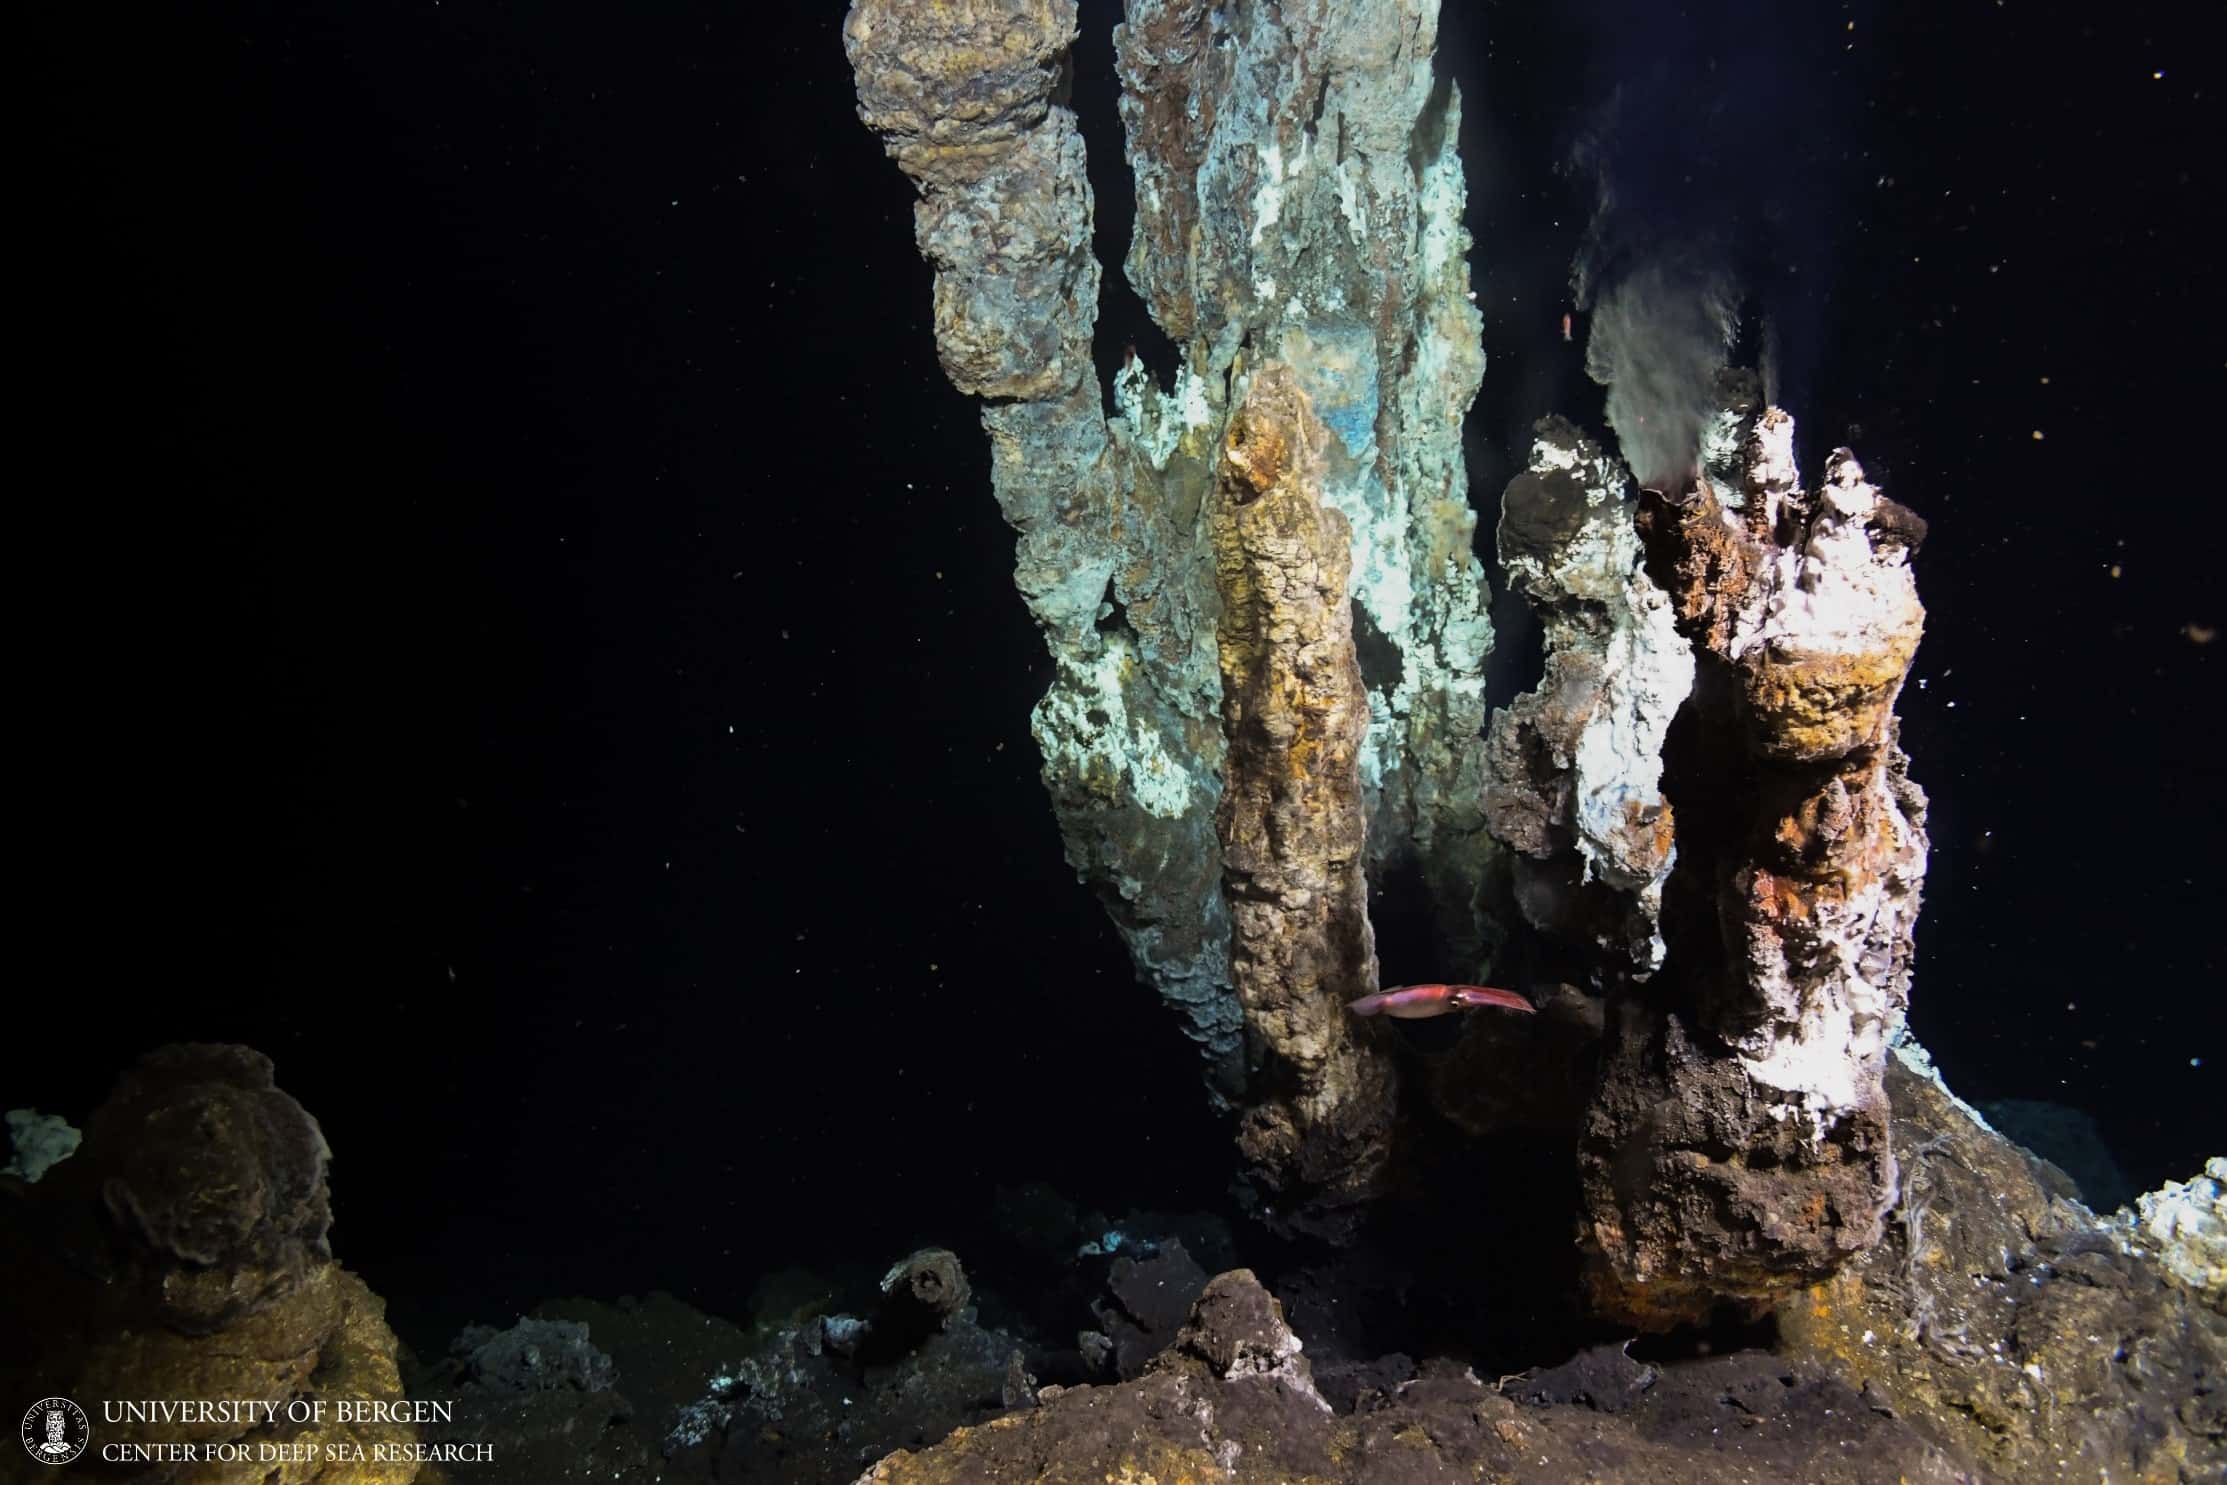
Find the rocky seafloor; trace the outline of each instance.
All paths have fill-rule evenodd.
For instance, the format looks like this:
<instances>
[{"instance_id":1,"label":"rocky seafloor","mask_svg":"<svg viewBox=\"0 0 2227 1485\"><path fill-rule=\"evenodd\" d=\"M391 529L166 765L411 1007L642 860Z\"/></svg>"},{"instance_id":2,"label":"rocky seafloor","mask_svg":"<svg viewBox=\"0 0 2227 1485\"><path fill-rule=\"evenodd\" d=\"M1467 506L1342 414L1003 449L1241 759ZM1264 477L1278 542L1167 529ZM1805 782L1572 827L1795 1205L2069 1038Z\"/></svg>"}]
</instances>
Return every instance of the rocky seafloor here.
<instances>
[{"instance_id":1,"label":"rocky seafloor","mask_svg":"<svg viewBox=\"0 0 2227 1485\"><path fill-rule=\"evenodd\" d=\"M275 1085L269 1061L243 1047L164 1048L128 1072L75 1151L26 1180L21 1159L4 1181L7 1373L19 1396L256 1399L281 1415L261 1423L96 1425L104 1442L140 1446L131 1462L87 1455L62 1471L13 1454L0 1478L296 1485L603 1482L1412 1481L2218 1481L2227 1467L2225 1163L2107 1218L2089 1212L2061 1171L1998 1136L1907 1051L1889 1074L1902 1187L1886 1239L1837 1278L1745 1328L1644 1339L1571 1331L1558 1352L1506 1372L1507 1336L1470 1335L1428 1278L1362 1249L1278 1245L1209 1216L1083 1212L1046 1187L1004 1192L974 1263L936 1246L896 1257L876 1281L784 1273L762 1284L751 1316L710 1316L671 1296L560 1301L459 1334L444 1355L412 1356L385 1324L383 1303L331 1256L327 1149L314 1119ZM426 1421L285 1420L287 1404L383 1400ZM1531 1282L1478 1250L1465 1267L1506 1290Z\"/></svg>"}]
</instances>

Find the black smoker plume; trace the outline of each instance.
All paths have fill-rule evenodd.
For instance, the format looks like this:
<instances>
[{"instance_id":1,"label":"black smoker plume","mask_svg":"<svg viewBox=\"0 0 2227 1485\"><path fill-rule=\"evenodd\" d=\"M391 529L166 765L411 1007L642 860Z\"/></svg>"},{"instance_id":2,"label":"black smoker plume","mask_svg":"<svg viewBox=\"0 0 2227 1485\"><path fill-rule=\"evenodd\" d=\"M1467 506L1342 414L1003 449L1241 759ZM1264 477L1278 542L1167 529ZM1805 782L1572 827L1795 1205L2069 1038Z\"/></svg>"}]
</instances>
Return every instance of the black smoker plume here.
<instances>
[{"instance_id":1,"label":"black smoker plume","mask_svg":"<svg viewBox=\"0 0 2227 1485\"><path fill-rule=\"evenodd\" d=\"M1861 112L1853 54L1866 7L1790 5L1775 0L1589 0L1598 104L1570 162L1596 186L1595 210L1572 272L1577 305L1588 316L1587 371L1607 388L1607 416L1634 475L1645 486L1682 491L1694 480L1703 425L1718 410L1713 388L1717 371L1730 364L1758 365L1771 402L1796 398L1818 353L1816 338L1838 232L1832 204L1853 164Z\"/></svg>"}]
</instances>

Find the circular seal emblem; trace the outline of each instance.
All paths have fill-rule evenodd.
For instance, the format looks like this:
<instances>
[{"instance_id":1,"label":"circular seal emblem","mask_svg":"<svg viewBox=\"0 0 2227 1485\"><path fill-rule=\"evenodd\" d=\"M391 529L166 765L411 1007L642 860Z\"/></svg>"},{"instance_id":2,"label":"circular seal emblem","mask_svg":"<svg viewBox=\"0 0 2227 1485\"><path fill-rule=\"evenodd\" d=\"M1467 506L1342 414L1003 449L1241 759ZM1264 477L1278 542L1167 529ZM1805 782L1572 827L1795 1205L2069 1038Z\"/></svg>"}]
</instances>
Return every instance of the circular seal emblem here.
<instances>
[{"instance_id":1,"label":"circular seal emblem","mask_svg":"<svg viewBox=\"0 0 2227 1485\"><path fill-rule=\"evenodd\" d=\"M24 1416L21 1431L22 1443L34 1460L57 1465L66 1464L77 1459L89 1443L89 1421L84 1411L68 1398L50 1397L34 1403Z\"/></svg>"}]
</instances>

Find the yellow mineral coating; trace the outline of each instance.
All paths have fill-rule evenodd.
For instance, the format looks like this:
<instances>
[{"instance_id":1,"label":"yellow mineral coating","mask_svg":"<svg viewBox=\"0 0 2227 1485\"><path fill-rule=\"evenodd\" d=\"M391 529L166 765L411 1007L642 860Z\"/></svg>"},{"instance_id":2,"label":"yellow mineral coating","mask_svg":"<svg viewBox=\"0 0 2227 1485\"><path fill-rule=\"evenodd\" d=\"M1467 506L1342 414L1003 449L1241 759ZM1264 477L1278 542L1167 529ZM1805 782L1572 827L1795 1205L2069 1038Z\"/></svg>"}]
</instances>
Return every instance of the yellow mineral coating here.
<instances>
[{"instance_id":1,"label":"yellow mineral coating","mask_svg":"<svg viewBox=\"0 0 2227 1485\"><path fill-rule=\"evenodd\" d=\"M308 1457L244 1463L201 1463L176 1478L176 1485L410 1485L421 1478L421 1466L409 1457L419 1437L411 1423L342 1423L329 1417L321 1423L257 1430L248 1443L284 1443L289 1453ZM341 1307L341 1320L316 1356L316 1396L374 1403L402 1403L403 1379L394 1359L394 1331L387 1329L387 1306L353 1273L334 1267L327 1270Z\"/></svg>"},{"instance_id":2,"label":"yellow mineral coating","mask_svg":"<svg viewBox=\"0 0 2227 1485\"><path fill-rule=\"evenodd\" d=\"M1920 635L1913 629L1895 634L1883 648L1861 653L1793 654L1772 645L1769 653L1752 657L1742 667L1744 692L1755 721L1754 737L1775 756L1809 759L1832 758L1880 741L1915 652Z\"/></svg>"},{"instance_id":3,"label":"yellow mineral coating","mask_svg":"<svg viewBox=\"0 0 2227 1485\"><path fill-rule=\"evenodd\" d=\"M1018 1441L990 1437L1004 1425L1022 1426L1027 1415L1013 1415L979 1427L957 1429L933 1449L923 1452L901 1451L884 1458L862 1477L858 1485L973 1485L993 1468L986 1459L999 1457L1002 1467L997 1478L1020 1479L1006 1460ZM1039 1480L1113 1485L1225 1485L1231 1477L1205 1449L1178 1447L1156 1438L1140 1438L1127 1445L1121 1458L1086 1461L1043 1459ZM1004 1446L997 1456L989 1452Z\"/></svg>"},{"instance_id":4,"label":"yellow mineral coating","mask_svg":"<svg viewBox=\"0 0 2227 1485\"><path fill-rule=\"evenodd\" d=\"M89 1349L73 1386L81 1397L240 1399L282 1405L297 1395L319 1363L320 1348L342 1323L344 1292L341 1271L329 1264L285 1297L233 1323L212 1337L188 1336L161 1326L127 1328L99 1340ZM246 1426L232 1420L104 1423L103 1440L129 1445L228 1441L249 1432Z\"/></svg>"},{"instance_id":5,"label":"yellow mineral coating","mask_svg":"<svg viewBox=\"0 0 2227 1485\"><path fill-rule=\"evenodd\" d=\"M169 1478L172 1485L413 1485L423 1469L410 1455L419 1439L414 1425L403 1422L341 1422L329 1416L322 1421L297 1425L283 1422L236 1435L250 1457L237 1460L196 1459ZM299 1293L272 1308L306 1316L323 1331L308 1355L313 1371L305 1369L285 1398L401 1403L406 1399L397 1364L397 1340L384 1319L385 1304L356 1276L328 1263ZM270 1364L255 1348L276 1335L260 1315L222 1333L217 1346L204 1339L185 1343L199 1359L196 1372L164 1380L162 1374L136 1373L137 1396L216 1397L250 1395L225 1392L207 1368L225 1368L242 1377ZM166 1425L161 1437L174 1442L187 1435L188 1429ZM280 1458L260 1458L258 1445L282 1445ZM288 1322L281 1316L274 1322L282 1331Z\"/></svg>"}]
</instances>

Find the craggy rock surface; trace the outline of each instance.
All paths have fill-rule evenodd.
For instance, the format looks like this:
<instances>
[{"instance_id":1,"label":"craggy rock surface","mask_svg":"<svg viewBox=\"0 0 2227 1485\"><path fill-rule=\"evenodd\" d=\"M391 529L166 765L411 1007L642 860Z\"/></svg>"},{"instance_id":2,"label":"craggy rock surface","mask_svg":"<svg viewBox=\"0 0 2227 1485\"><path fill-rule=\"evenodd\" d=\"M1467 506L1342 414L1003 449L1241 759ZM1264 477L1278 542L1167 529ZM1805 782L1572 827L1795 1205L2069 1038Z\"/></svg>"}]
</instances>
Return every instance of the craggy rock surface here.
<instances>
[{"instance_id":1,"label":"craggy rock surface","mask_svg":"<svg viewBox=\"0 0 2227 1485\"><path fill-rule=\"evenodd\" d=\"M1445 1053L1423 1057L1423 1082L1435 1110L1467 1135L1479 1137L1518 1130L1566 1141L1582 1123L1596 1081L1605 1012L1604 998L1565 983L1534 983L1524 988L1538 1011L1533 1015L1472 1015L1465 1017L1455 1044Z\"/></svg>"},{"instance_id":2,"label":"craggy rock surface","mask_svg":"<svg viewBox=\"0 0 2227 1485\"><path fill-rule=\"evenodd\" d=\"M423 1426L425 1440L487 1455L484 1459L461 1452L452 1465L429 1464L417 1485L451 1485L460 1480L623 1481L650 1479L654 1454L632 1427L633 1408L615 1389L617 1366L593 1341L589 1322L526 1316L503 1332L486 1326L468 1327L453 1343L450 1357L429 1369L405 1362L403 1378L411 1396L451 1404L452 1418Z\"/></svg>"},{"instance_id":3,"label":"craggy rock surface","mask_svg":"<svg viewBox=\"0 0 2227 1485\"><path fill-rule=\"evenodd\" d=\"M269 1059L243 1046L190 1045L160 1048L131 1069L89 1123L88 1139L97 1154L98 1193L115 1230L127 1240L111 1249L125 1282L143 1290L173 1326L188 1333L215 1328L288 1295L331 1256L327 1235L332 1220L326 1174L330 1153L315 1119L273 1084Z\"/></svg>"},{"instance_id":4,"label":"craggy rock surface","mask_svg":"<svg viewBox=\"0 0 2227 1485\"><path fill-rule=\"evenodd\" d=\"M1929 1064L1906 1048L1886 1073L1901 1166L1899 1202L1885 1239L1832 1279L1780 1308L1781 1343L1797 1365L1829 1367L1928 1434L1966 1453L2006 1482L2128 1482L2165 1485L2227 1478L2227 1318L2123 1238L2123 1229L2056 1193L2053 1173L1983 1126L1932 1078Z\"/></svg>"},{"instance_id":5,"label":"craggy rock surface","mask_svg":"<svg viewBox=\"0 0 2227 1485\"><path fill-rule=\"evenodd\" d=\"M1527 469L1510 483L1503 500L1497 547L1511 585L1538 612L1544 629L1545 667L1540 685L1493 716L1486 752L1485 807L1491 830L1513 850L1516 903L1531 926L1559 940L1589 945L1613 976L1650 973L1662 965L1661 894L1674 858L1674 816L1661 791L1662 751L1669 725L1693 686L1694 657L1673 622L1669 601L1645 571L1634 516L1636 498L1620 465L1565 421L1542 420Z\"/></svg>"},{"instance_id":6,"label":"craggy rock surface","mask_svg":"<svg viewBox=\"0 0 2227 1485\"><path fill-rule=\"evenodd\" d=\"M0 1333L8 1341L0 1373L12 1396L67 1395L91 1411L108 1399L242 1399L281 1406L308 1395L400 1402L397 1348L380 1300L330 1256L329 1150L314 1118L274 1084L270 1059L242 1046L196 1044L160 1048L131 1068L88 1124L82 1148L34 1187L10 1187L0 1228ZM305 1424L222 1421L98 1423L100 1442L140 1445L242 1443L249 1457L235 1462L200 1459L137 1467L128 1477L156 1485L405 1485L417 1476L415 1429L404 1423L328 1421ZM0 1480L38 1469L19 1451L8 1451ZM255 1457L262 1444L306 1450L307 1457L268 1461ZM382 1448L410 1457L377 1460Z\"/></svg>"},{"instance_id":7,"label":"craggy rock surface","mask_svg":"<svg viewBox=\"0 0 2227 1485\"><path fill-rule=\"evenodd\" d=\"M1924 523L1873 488L1845 449L1832 456L1821 488L1803 491L1793 463L1792 419L1775 409L1729 414L1704 450L1709 471L1691 492L1647 492L1638 514L1650 572L1667 593L1698 662L1693 695L1665 742L1664 790L1678 813L1678 862L1664 892L1665 972L1619 999L1581 1151L1591 1295L1603 1312L1652 1329L1699 1319L1725 1300L1760 1307L1830 1273L1878 1240L1895 1179L1882 1079L1888 1042L1902 1024L1926 849L1924 796L1909 779L1891 713L1923 626L1908 559Z\"/></svg>"},{"instance_id":8,"label":"craggy rock surface","mask_svg":"<svg viewBox=\"0 0 2227 1485\"><path fill-rule=\"evenodd\" d=\"M1080 133L1058 83L1075 30L1074 0L966 0L926 7L903 0L856 0L843 35L858 83L861 115L917 187L916 241L935 270L934 330L945 373L963 393L982 398L996 500L1017 535L1016 582L1054 657L1054 680L1031 719L1069 862L1107 906L1141 973L1178 1011L1207 1061L1210 1087L1227 1099L1242 1088L1242 1011L1227 978L1228 927L1213 823L1223 767L1210 571L1195 528L1220 421L1200 381L1166 404L1109 425L1091 354L1100 269L1091 251L1092 207Z\"/></svg>"},{"instance_id":9,"label":"craggy rock surface","mask_svg":"<svg viewBox=\"0 0 2227 1485\"><path fill-rule=\"evenodd\" d=\"M1174 1342L1136 1380L1113 1386L1042 1389L1038 1406L958 1431L936 1447L890 1456L861 1478L893 1484L1101 1480L1659 1482L2138 1482L2177 1485L2220 1479L2227 1457L2227 1319L2167 1271L2119 1219L2099 1219L2061 1195L2062 1177L1986 1128L1934 1081L1920 1051L1905 1044L1884 1077L1904 1163L1900 1207L1885 1239L1834 1277L1780 1306L1777 1350L1653 1363L1612 1342L1487 1385L1456 1363L1389 1355L1325 1388L1276 1301L1245 1270L1220 1274L1203 1291Z\"/></svg>"},{"instance_id":10,"label":"craggy rock surface","mask_svg":"<svg viewBox=\"0 0 2227 1485\"><path fill-rule=\"evenodd\" d=\"M1347 522L1322 502L1322 428L1287 368L1271 363L1252 373L1242 403L1230 419L1210 520L1221 603L1220 656L1228 780L1218 817L1232 930L1231 970L1252 1034L1252 1096L1240 1124L1239 1145L1270 1204L1286 1206L1295 1225L1334 1236L1377 1191L1389 1156L1394 1084L1389 1053L1346 1011L1345 1002L1376 978L1364 865L1365 826L1358 763L1368 707L1352 643Z\"/></svg>"},{"instance_id":11,"label":"craggy rock surface","mask_svg":"<svg viewBox=\"0 0 2227 1485\"><path fill-rule=\"evenodd\" d=\"M1355 1351L1321 1371L1367 1281L1332 1264L1293 1279L1316 1315L1303 1347L1283 1307L1247 1270L1226 1271L1192 1292L1179 1242L1112 1261L1108 1287L1120 1312L1149 1319L1158 1349L1126 1380L1091 1386L1039 1385L1016 1342L965 1315L886 1365L837 1347L826 1285L810 1305L770 1304L747 1332L669 1299L545 1306L541 1319L578 1322L615 1364L621 1392L527 1386L509 1413L478 1397L473 1408L501 1421L496 1463L428 1470L424 1480L547 1481L1012 1481L1548 1482L2211 1481L2221 1468L2223 1319L2108 1222L2054 1194L2062 1180L1977 1123L1925 1074L1896 1064L1888 1075L1898 1138L1910 1152L1902 1208L1884 1243L1780 1309L1780 1350L1676 1361L1639 1359L1623 1341L1596 1345L1489 1385L1457 1362ZM569 1339L549 1374L600 1380L601 1366L573 1364ZM1162 1288L1188 1291L1180 1324L1166 1320ZM1415 1327L1420 1290L1397 1306Z\"/></svg>"},{"instance_id":12,"label":"craggy rock surface","mask_svg":"<svg viewBox=\"0 0 2227 1485\"><path fill-rule=\"evenodd\" d=\"M945 1248L920 1249L897 1262L884 1275L879 1286L883 1297L881 1330L920 1334L949 1327L966 1309L972 1297L971 1285L956 1254Z\"/></svg>"},{"instance_id":13,"label":"craggy rock surface","mask_svg":"<svg viewBox=\"0 0 2227 1485\"><path fill-rule=\"evenodd\" d=\"M503 1332L487 1326L468 1326L452 1346L462 1380L494 1392L533 1392L569 1389L590 1392L610 1389L617 1376L611 1358L593 1345L587 1325L581 1322L524 1318Z\"/></svg>"},{"instance_id":14,"label":"craggy rock surface","mask_svg":"<svg viewBox=\"0 0 2227 1485\"><path fill-rule=\"evenodd\" d=\"M2129 1231L2132 1240L2152 1252L2170 1275L2200 1295L2213 1309L2227 1309L2227 1156L2209 1158L2202 1174L2187 1181L2167 1183L2157 1191L2137 1196L2132 1209L2120 1212L2116 1220Z\"/></svg>"},{"instance_id":15,"label":"craggy rock surface","mask_svg":"<svg viewBox=\"0 0 2227 1485\"><path fill-rule=\"evenodd\" d=\"M934 323L941 360L955 387L982 400L996 499L1019 535L1016 579L1056 663L1032 723L1069 861L1106 904L1143 976L1178 1012L1205 1056L1213 1097L1242 1113L1251 1108L1245 1038L1262 1034L1233 971L1231 909L1216 826L1228 772L1216 566L1203 521L1250 368L1278 362L1324 426L1317 500L1343 517L1345 633L1324 634L1341 675L1358 675L1352 748L1367 861L1417 867L1449 959L1468 970L1490 945L1477 885L1498 850L1484 829L1474 760L1490 634L1460 448L1460 423L1482 371L1478 315L1469 297L1457 96L1434 82L1435 0L1313 0L1273 7L1135 0L1114 37L1138 216L1127 272L1177 350L1171 369L1131 358L1113 379L1111 418L1089 354L1099 281L1082 142L1059 79L1076 24L1073 0L855 0L844 29L865 121L920 190L916 239L936 271ZM1278 1213L1344 1149L1367 1157L1365 1128L1315 1137L1370 1101L1343 1071L1318 1111L1296 1110L1290 1057L1266 1057L1269 1110L1246 1127ZM1375 988L1365 952L1322 994L1349 997ZM1365 1173L1327 1184L1330 1208L1369 1184Z\"/></svg>"},{"instance_id":16,"label":"craggy rock surface","mask_svg":"<svg viewBox=\"0 0 2227 1485\"><path fill-rule=\"evenodd\" d=\"M923 1326L908 1279L930 1277L939 1296L966 1282L954 1254L929 1248L893 1265L905 1307L894 1322L827 1311L831 1290L798 1305L795 1292L765 1295L747 1329L706 1315L666 1294L603 1304L575 1299L549 1304L505 1333L473 1326L449 1362L413 1371L411 1395L454 1402L454 1424L426 1426L426 1438L490 1447L492 1458L428 1469L423 1485L546 1485L562 1481L815 1485L848 1481L890 1450L931 1444L953 1429L1028 1403L1035 1394L1019 1341L979 1323L972 1307L938 1312Z\"/></svg>"},{"instance_id":17,"label":"craggy rock surface","mask_svg":"<svg viewBox=\"0 0 2227 1485\"><path fill-rule=\"evenodd\" d=\"M1046 1390L1040 1407L959 1431L931 1450L893 1454L860 1478L862 1485L997 1485L1214 1480L1249 1485L1497 1481L1528 1485L1597 1480L1643 1485L1801 1481L1816 1485L1874 1485L1880 1481L1960 1483L1975 1478L1955 1458L1838 1381L1823 1380L1751 1353L1671 1369L1608 1412L1580 1404L1525 1406L1458 1368L1435 1366L1358 1414L1335 1415L1321 1397L1276 1301L1243 1270L1219 1275L1203 1294L1179 1340L1141 1380L1119 1386Z\"/></svg>"},{"instance_id":18,"label":"craggy rock surface","mask_svg":"<svg viewBox=\"0 0 2227 1485\"><path fill-rule=\"evenodd\" d=\"M1482 667L1491 644L1459 429L1483 370L1479 317L1469 294L1458 93L1434 78L1437 0L1304 0L1273 6L1225 6L1201 0L1135 0L1114 37L1138 212L1126 272L1185 363L1170 390L1133 375L1119 392L1131 423L1146 428L1197 389L1217 412L1230 370L1261 355L1288 365L1328 430L1324 498L1347 517L1353 562L1351 590L1370 700L1361 772L1370 796L1371 862L1413 861L1432 900L1447 959L1470 966L1490 943L1476 904L1478 883L1495 850L1483 828L1472 752L1484 718Z\"/></svg>"},{"instance_id":19,"label":"craggy rock surface","mask_svg":"<svg viewBox=\"0 0 2227 1485\"><path fill-rule=\"evenodd\" d=\"M1194 1261L1180 1240L1167 1240L1148 1257L1116 1257L1107 1276L1106 1297L1092 1304L1101 1334L1107 1338L1113 1373L1123 1380L1134 1378L1174 1339L1210 1276Z\"/></svg>"},{"instance_id":20,"label":"craggy rock surface","mask_svg":"<svg viewBox=\"0 0 2227 1485\"><path fill-rule=\"evenodd\" d=\"M1519 1402L1536 1407L1576 1403L1607 1414L1627 1410L1663 1378L1659 1368L1631 1358L1626 1342L1590 1347L1562 1364L1529 1372L1511 1391Z\"/></svg>"}]
</instances>

